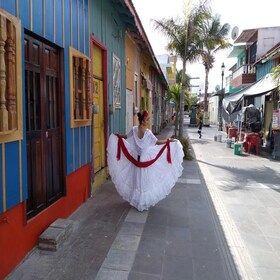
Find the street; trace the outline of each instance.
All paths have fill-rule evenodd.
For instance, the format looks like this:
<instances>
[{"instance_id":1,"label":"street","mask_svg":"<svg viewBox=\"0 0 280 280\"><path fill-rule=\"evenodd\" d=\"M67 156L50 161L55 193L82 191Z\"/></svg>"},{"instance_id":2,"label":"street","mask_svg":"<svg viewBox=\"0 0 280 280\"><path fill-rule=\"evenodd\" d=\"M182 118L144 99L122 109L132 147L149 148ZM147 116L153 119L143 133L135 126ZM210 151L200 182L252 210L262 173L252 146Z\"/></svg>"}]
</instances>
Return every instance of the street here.
<instances>
[{"instance_id":1,"label":"street","mask_svg":"<svg viewBox=\"0 0 280 280\"><path fill-rule=\"evenodd\" d=\"M222 142L215 142L214 137L217 132L217 126L203 127L201 140L198 138L197 127L189 127L185 122L184 133L190 140L196 158L191 161L184 161L184 171L170 194L155 206L144 212L138 212L120 198L110 180L105 183L98 192L66 220L73 222L73 229L71 234L54 253L35 248L26 258L6 279L12 280L17 279L56 279L138 280L236 280L240 279L251 280L278 280L280 273L280 192L280 162L261 156L243 154L235 156L232 148L227 148L225 144L225 135L223 131ZM157 136L163 138L173 135L174 125Z\"/></svg>"},{"instance_id":2,"label":"street","mask_svg":"<svg viewBox=\"0 0 280 280\"><path fill-rule=\"evenodd\" d=\"M202 139L198 139L198 135L195 128L188 128L188 133L200 168L202 172L212 199L226 235L232 253L240 268L247 277L246 279L280 279L280 239L279 235L280 229L280 162L267 158L250 154L234 155L233 148L227 148L224 142L225 138L225 133L223 133L223 143L213 141L214 135L218 133L218 129L211 127L204 127Z\"/></svg>"}]
</instances>

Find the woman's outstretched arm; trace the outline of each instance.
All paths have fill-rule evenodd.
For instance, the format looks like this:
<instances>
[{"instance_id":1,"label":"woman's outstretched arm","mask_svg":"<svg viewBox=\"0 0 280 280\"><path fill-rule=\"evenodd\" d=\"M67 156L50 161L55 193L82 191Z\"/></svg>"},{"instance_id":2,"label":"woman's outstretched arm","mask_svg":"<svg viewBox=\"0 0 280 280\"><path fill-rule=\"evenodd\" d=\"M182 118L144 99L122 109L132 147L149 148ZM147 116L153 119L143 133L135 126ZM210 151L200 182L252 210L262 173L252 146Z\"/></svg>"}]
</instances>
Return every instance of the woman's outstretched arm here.
<instances>
[{"instance_id":1,"label":"woman's outstretched arm","mask_svg":"<svg viewBox=\"0 0 280 280\"><path fill-rule=\"evenodd\" d=\"M164 140L159 140L155 143L158 145L166 144L168 139L170 142L175 142L178 140L173 138L169 138Z\"/></svg>"},{"instance_id":2,"label":"woman's outstretched arm","mask_svg":"<svg viewBox=\"0 0 280 280\"><path fill-rule=\"evenodd\" d=\"M114 135L115 135L122 138L127 139L127 135L123 135L118 133L114 133Z\"/></svg>"}]
</instances>

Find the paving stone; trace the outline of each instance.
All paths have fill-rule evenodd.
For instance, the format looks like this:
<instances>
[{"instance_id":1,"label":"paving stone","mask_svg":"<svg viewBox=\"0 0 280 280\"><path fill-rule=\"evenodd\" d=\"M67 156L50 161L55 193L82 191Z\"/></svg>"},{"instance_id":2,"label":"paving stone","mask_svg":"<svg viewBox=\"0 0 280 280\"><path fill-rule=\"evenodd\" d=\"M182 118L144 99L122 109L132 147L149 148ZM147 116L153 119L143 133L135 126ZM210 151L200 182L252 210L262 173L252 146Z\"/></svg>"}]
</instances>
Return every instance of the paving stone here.
<instances>
[{"instance_id":1,"label":"paving stone","mask_svg":"<svg viewBox=\"0 0 280 280\"><path fill-rule=\"evenodd\" d=\"M275 238L273 237L266 237L267 242L271 245L275 252L276 251L280 257L280 237Z\"/></svg>"},{"instance_id":2,"label":"paving stone","mask_svg":"<svg viewBox=\"0 0 280 280\"><path fill-rule=\"evenodd\" d=\"M165 241L164 239L155 237L156 236L143 235L142 237L137 251L140 253L155 254L159 255L163 255L164 253L165 245Z\"/></svg>"},{"instance_id":3,"label":"paving stone","mask_svg":"<svg viewBox=\"0 0 280 280\"><path fill-rule=\"evenodd\" d=\"M265 280L279 280L280 270L280 269L276 269L262 268L257 268L257 271L260 276L260 279Z\"/></svg>"},{"instance_id":4,"label":"paving stone","mask_svg":"<svg viewBox=\"0 0 280 280\"><path fill-rule=\"evenodd\" d=\"M168 240L170 241L166 241L165 248L165 255L172 256L186 257L190 257L190 259L193 255L192 248L192 243L188 241L182 240Z\"/></svg>"},{"instance_id":5,"label":"paving stone","mask_svg":"<svg viewBox=\"0 0 280 280\"><path fill-rule=\"evenodd\" d=\"M167 215L164 215L161 211L155 210L158 208L153 208L154 212L150 212L147 218L146 224L155 224L165 226L167 225L167 221L168 219Z\"/></svg>"},{"instance_id":6,"label":"paving stone","mask_svg":"<svg viewBox=\"0 0 280 280\"><path fill-rule=\"evenodd\" d=\"M129 212L128 213L128 214L125 219L125 222L144 223L145 223L148 215L148 211L146 211L140 212L133 208L131 208Z\"/></svg>"},{"instance_id":7,"label":"paving stone","mask_svg":"<svg viewBox=\"0 0 280 280\"><path fill-rule=\"evenodd\" d=\"M177 240L190 241L191 239L191 233L189 228L187 227L173 227L169 226L167 227L166 228L166 240L168 241Z\"/></svg>"},{"instance_id":8,"label":"paving stone","mask_svg":"<svg viewBox=\"0 0 280 280\"><path fill-rule=\"evenodd\" d=\"M135 252L133 251L122 250L116 249L110 249L110 250L107 256L102 265L102 268L106 268L115 270L130 271L135 257Z\"/></svg>"},{"instance_id":9,"label":"paving stone","mask_svg":"<svg viewBox=\"0 0 280 280\"><path fill-rule=\"evenodd\" d=\"M202 280L206 279L209 280L227 280L227 279L224 272L224 268L221 262L217 261L199 260L194 260L194 279Z\"/></svg>"},{"instance_id":10,"label":"paving stone","mask_svg":"<svg viewBox=\"0 0 280 280\"><path fill-rule=\"evenodd\" d=\"M132 272L137 272L154 275L155 276L160 276L162 272L163 258L163 256L155 254L143 253L138 253L140 252L136 253L135 260L132 268Z\"/></svg>"},{"instance_id":11,"label":"paving stone","mask_svg":"<svg viewBox=\"0 0 280 280\"><path fill-rule=\"evenodd\" d=\"M162 279L167 280L177 280L190 279L194 279L194 277L192 259L187 257L171 256L165 256L164 259L163 268Z\"/></svg>"},{"instance_id":12,"label":"paving stone","mask_svg":"<svg viewBox=\"0 0 280 280\"><path fill-rule=\"evenodd\" d=\"M121 230L120 228L119 234L138 235L141 235L144 227L144 225L140 223L130 222L124 222L122 225Z\"/></svg>"},{"instance_id":13,"label":"paving stone","mask_svg":"<svg viewBox=\"0 0 280 280\"><path fill-rule=\"evenodd\" d=\"M251 254L252 260L256 267L262 268L273 269L280 269L280 259L276 252L272 252L257 250L253 249L255 250L250 250Z\"/></svg>"},{"instance_id":14,"label":"paving stone","mask_svg":"<svg viewBox=\"0 0 280 280\"><path fill-rule=\"evenodd\" d=\"M216 261L220 261L221 259L221 252L220 250L217 242L211 242L213 243L205 242L196 243L198 242L192 242L192 248L193 256L195 259L199 259Z\"/></svg>"},{"instance_id":15,"label":"paving stone","mask_svg":"<svg viewBox=\"0 0 280 280\"><path fill-rule=\"evenodd\" d=\"M153 224L145 224L144 229L142 234L144 235L148 235L154 237L165 239L166 235L167 227L163 225Z\"/></svg>"},{"instance_id":16,"label":"paving stone","mask_svg":"<svg viewBox=\"0 0 280 280\"><path fill-rule=\"evenodd\" d=\"M115 270L108 269L102 268L98 273L95 279L96 280L127 280L128 278L129 273L127 271Z\"/></svg>"},{"instance_id":17,"label":"paving stone","mask_svg":"<svg viewBox=\"0 0 280 280\"><path fill-rule=\"evenodd\" d=\"M269 243L266 239L264 235L259 236L255 234L242 234L244 241L249 249L256 250L264 251L268 251L272 252L273 250L272 246Z\"/></svg>"},{"instance_id":18,"label":"paving stone","mask_svg":"<svg viewBox=\"0 0 280 280\"><path fill-rule=\"evenodd\" d=\"M139 245L140 240L140 236L138 235L128 235L118 234L111 247L112 249L116 249L132 251L137 251L137 249Z\"/></svg>"},{"instance_id":19,"label":"paving stone","mask_svg":"<svg viewBox=\"0 0 280 280\"><path fill-rule=\"evenodd\" d=\"M131 271L129 275L129 276L128 280L160 280L160 276L156 275L149 274L145 273L142 273Z\"/></svg>"}]
</instances>

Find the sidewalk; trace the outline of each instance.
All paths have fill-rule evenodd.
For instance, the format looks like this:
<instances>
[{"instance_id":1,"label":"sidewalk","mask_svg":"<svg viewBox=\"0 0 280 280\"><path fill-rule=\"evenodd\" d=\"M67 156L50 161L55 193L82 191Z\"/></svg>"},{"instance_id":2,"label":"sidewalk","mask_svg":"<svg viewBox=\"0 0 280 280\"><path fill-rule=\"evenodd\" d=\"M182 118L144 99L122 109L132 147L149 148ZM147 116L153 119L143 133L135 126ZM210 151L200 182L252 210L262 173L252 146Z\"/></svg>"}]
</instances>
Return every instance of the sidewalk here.
<instances>
[{"instance_id":1,"label":"sidewalk","mask_svg":"<svg viewBox=\"0 0 280 280\"><path fill-rule=\"evenodd\" d=\"M46 252L35 248L7 279L57 279L90 279L107 280L114 279L147 280L151 279L166 280L223 280L240 279L225 238L224 234L197 161L184 161L184 171L169 196L147 211L139 212L123 201L117 193L111 181L107 181L98 192L67 219L73 222L73 231L56 252ZM168 127L157 137L162 139L173 135L173 127Z\"/></svg>"},{"instance_id":2,"label":"sidewalk","mask_svg":"<svg viewBox=\"0 0 280 280\"><path fill-rule=\"evenodd\" d=\"M210 127L204 127L202 139L198 139L197 131L193 128L188 128L187 132L196 155L196 160L203 175L207 183L207 187L210 194L227 240L228 245L242 279L280 280L280 240L279 236L280 228L280 161L273 160L271 154L261 153L257 156L252 154L243 153L235 156L233 148L228 148L225 144L226 134L222 132L223 142L214 142L214 135L219 133L217 127L212 126Z\"/></svg>"}]
</instances>

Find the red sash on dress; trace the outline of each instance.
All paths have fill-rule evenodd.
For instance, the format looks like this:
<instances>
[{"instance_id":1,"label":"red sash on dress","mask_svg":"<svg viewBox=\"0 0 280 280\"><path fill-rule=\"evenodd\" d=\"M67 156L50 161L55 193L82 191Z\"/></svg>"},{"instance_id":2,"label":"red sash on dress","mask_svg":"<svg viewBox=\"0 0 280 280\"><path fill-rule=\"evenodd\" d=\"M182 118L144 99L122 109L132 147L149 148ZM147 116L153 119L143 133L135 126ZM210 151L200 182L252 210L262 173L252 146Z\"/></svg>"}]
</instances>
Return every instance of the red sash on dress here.
<instances>
[{"instance_id":1,"label":"red sash on dress","mask_svg":"<svg viewBox=\"0 0 280 280\"><path fill-rule=\"evenodd\" d=\"M168 138L166 144L163 146L157 155L154 159L148 161L142 162L137 161L136 159L131 156L126 147L123 141L122 137L118 136L118 142L117 159L120 160L121 154L121 150L128 160L136 166L140 168L144 168L149 166L153 164L161 155L165 149L166 147L167 149L167 162L169 163L173 163L171 162L170 145L170 141Z\"/></svg>"}]
</instances>

